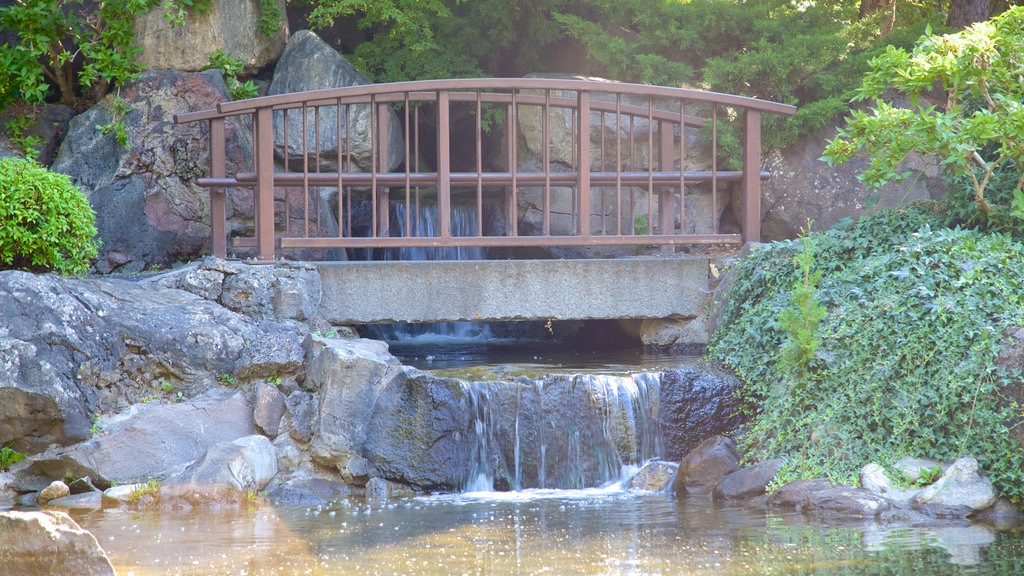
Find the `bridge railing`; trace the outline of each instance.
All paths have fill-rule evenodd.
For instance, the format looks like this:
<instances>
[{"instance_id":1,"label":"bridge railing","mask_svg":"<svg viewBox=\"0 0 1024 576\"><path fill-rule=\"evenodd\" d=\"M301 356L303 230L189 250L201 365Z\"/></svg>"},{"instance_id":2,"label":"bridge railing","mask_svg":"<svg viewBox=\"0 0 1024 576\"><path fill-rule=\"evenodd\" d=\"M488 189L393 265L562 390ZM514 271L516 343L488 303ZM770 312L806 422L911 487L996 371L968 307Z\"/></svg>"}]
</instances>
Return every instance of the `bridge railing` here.
<instances>
[{"instance_id":1,"label":"bridge railing","mask_svg":"<svg viewBox=\"0 0 1024 576\"><path fill-rule=\"evenodd\" d=\"M687 89L583 80L527 78L438 80L357 86L263 97L222 103L215 109L177 115L176 122L209 121L211 174L197 183L210 189L214 255L227 255L226 189L253 189L253 235L233 238L235 246L254 247L259 260L272 260L280 248L477 247L636 245L735 243L760 240L760 182L769 176L761 168L761 113L792 115L792 106L738 96ZM253 132L251 167L228 174L225 134L227 121ZM719 132L727 117L743 116L739 169L721 169L738 159L719 158ZM720 221L724 207L732 203L740 229L723 230ZM453 228L454 205L469 211L475 225ZM426 205L436 208L436 226L425 226L422 221Z\"/></svg>"}]
</instances>

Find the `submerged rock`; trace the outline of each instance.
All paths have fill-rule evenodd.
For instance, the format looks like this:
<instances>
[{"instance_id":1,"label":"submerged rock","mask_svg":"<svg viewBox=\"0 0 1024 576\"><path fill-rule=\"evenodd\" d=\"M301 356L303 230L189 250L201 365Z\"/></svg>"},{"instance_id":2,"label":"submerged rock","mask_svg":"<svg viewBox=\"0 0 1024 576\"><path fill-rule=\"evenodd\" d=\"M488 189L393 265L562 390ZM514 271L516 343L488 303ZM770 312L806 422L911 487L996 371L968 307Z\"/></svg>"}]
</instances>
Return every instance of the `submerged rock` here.
<instances>
[{"instance_id":1,"label":"submerged rock","mask_svg":"<svg viewBox=\"0 0 1024 576\"><path fill-rule=\"evenodd\" d=\"M634 491L659 492L670 492L674 478L678 470L678 465L673 463L658 461L653 461L646 464L629 482L629 490Z\"/></svg>"},{"instance_id":2,"label":"submerged rock","mask_svg":"<svg viewBox=\"0 0 1024 576\"><path fill-rule=\"evenodd\" d=\"M712 495L715 500L745 500L763 496L766 492L767 486L775 477L782 465L782 460L774 459L737 470L725 476L715 487Z\"/></svg>"},{"instance_id":3,"label":"submerged rock","mask_svg":"<svg viewBox=\"0 0 1024 576\"><path fill-rule=\"evenodd\" d=\"M23 512L19 511L0 512L0 563L6 573L22 576L64 576L81 575L102 576L115 574L113 567L93 535L82 528L64 512L52 511Z\"/></svg>"}]
</instances>

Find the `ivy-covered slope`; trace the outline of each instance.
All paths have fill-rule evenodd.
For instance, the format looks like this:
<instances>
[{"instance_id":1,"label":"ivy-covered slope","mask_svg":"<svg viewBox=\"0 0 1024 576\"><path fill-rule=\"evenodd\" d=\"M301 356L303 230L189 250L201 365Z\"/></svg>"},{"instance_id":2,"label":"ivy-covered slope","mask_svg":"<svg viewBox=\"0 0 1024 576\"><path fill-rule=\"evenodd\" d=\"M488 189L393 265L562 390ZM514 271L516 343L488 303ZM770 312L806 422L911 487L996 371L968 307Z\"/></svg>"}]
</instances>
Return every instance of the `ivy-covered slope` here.
<instances>
[{"instance_id":1,"label":"ivy-covered slope","mask_svg":"<svg viewBox=\"0 0 1024 576\"><path fill-rule=\"evenodd\" d=\"M772 244L741 262L725 304L723 327L716 334L708 355L735 371L745 382L744 394L753 417L742 438L749 455L756 459L782 457L786 463L776 482L822 476L855 484L859 468L871 461L886 465L905 455L949 460L967 454L975 456L1003 495L1024 503L1024 452L1007 429L1020 410L1004 393L1010 384L1020 384L1021 375L995 366L1003 329L1024 322L1024 246L1004 235L949 228L924 205L863 218L847 229L807 234L802 239Z\"/></svg>"}]
</instances>

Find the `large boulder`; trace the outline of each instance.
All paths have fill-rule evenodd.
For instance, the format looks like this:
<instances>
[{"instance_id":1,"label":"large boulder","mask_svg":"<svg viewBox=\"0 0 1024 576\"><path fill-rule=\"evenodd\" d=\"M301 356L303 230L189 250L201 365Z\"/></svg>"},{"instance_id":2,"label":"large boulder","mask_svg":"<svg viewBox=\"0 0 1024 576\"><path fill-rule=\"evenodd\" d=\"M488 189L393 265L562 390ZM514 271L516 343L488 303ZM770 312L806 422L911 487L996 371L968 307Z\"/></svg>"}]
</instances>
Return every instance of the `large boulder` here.
<instances>
[{"instance_id":1,"label":"large boulder","mask_svg":"<svg viewBox=\"0 0 1024 576\"><path fill-rule=\"evenodd\" d=\"M912 158L902 168L911 174L901 183L890 183L878 190L868 189L856 176L867 168L868 160L857 158L836 166L830 166L820 159L827 141L835 137L840 121L815 133L806 135L793 145L781 151L769 151L763 161L764 169L771 173L771 179L762 185L762 238L765 242L797 237L811 219L815 230L828 229L841 220L867 214L881 207L897 207L916 201L939 198L945 193L946 185L937 162L924 160L918 157ZM742 212L738 194L734 199L734 211L738 216Z\"/></svg>"},{"instance_id":2,"label":"large boulder","mask_svg":"<svg viewBox=\"0 0 1024 576\"><path fill-rule=\"evenodd\" d=\"M135 59L147 69L171 69L195 72L209 67L211 55L218 51L242 60L245 74L254 74L277 59L288 36L288 22L285 16L286 0L274 0L268 4L276 9L281 18L277 29L270 35L258 31L259 22L264 13L264 3L256 0L222 0L208 3L207 8L196 14L194 9L185 13L183 26L172 24L164 15L166 6L162 4L146 13L136 15L134 28L140 51Z\"/></svg>"},{"instance_id":3,"label":"large boulder","mask_svg":"<svg viewBox=\"0 0 1024 576\"><path fill-rule=\"evenodd\" d=\"M394 357L389 354L383 342L359 339L328 339L312 335L305 340L308 360L306 387L318 394L318 411L312 425L311 454L318 464L336 469L346 482L364 482L377 472L363 454L374 409L382 390L392 381L402 377L403 368ZM417 430L412 434L418 434L423 431Z\"/></svg>"},{"instance_id":4,"label":"large boulder","mask_svg":"<svg viewBox=\"0 0 1024 576\"><path fill-rule=\"evenodd\" d=\"M242 392L217 388L197 398L179 404L137 404L129 411L105 423L102 433L90 440L67 448L51 450L35 456L34 472L53 478L88 477L98 484L128 484L156 479L161 480L183 472L185 468L205 456L213 446L255 434L252 409Z\"/></svg>"},{"instance_id":5,"label":"large boulder","mask_svg":"<svg viewBox=\"0 0 1024 576\"><path fill-rule=\"evenodd\" d=\"M224 486L248 493L260 493L277 473L277 462L274 447L264 435L250 435L226 442L215 443L199 461L187 468L184 472L169 479L166 484L182 484L204 486Z\"/></svg>"},{"instance_id":6,"label":"large boulder","mask_svg":"<svg viewBox=\"0 0 1024 576\"><path fill-rule=\"evenodd\" d=\"M733 431L742 421L741 402L737 394L743 382L734 376L708 365L682 365L664 373L661 380L659 423L664 439L665 459L672 461L679 461L702 442L709 438Z\"/></svg>"},{"instance_id":7,"label":"large boulder","mask_svg":"<svg viewBox=\"0 0 1024 576\"><path fill-rule=\"evenodd\" d=\"M38 453L52 444L67 445L90 438L94 414L121 410L141 399L173 389L192 395L210 387L222 373L232 373L244 347L261 333L255 323L216 304L179 290L169 290L118 279L83 279L5 271L0 273L0 360L0 444L15 440L15 450Z\"/></svg>"},{"instance_id":8,"label":"large boulder","mask_svg":"<svg viewBox=\"0 0 1024 576\"><path fill-rule=\"evenodd\" d=\"M72 120L51 169L67 174L88 198L96 213L96 227L103 243L96 269L101 272L134 271L191 260L211 250L209 192L196 184L197 178L207 175L209 160L208 130L204 121L178 125L172 121L175 114L212 108L227 99L225 86L218 70L196 73L157 70L144 73ZM230 190L228 196L229 232L244 228L251 220L251 190ZM229 122L227 128L229 171L251 163L252 156L240 142L235 123ZM123 121L127 141L125 146L120 145L114 133L105 134L96 127ZM236 205L249 206L247 223L236 216ZM118 97L127 109L124 113L116 111L115 102Z\"/></svg>"},{"instance_id":9,"label":"large boulder","mask_svg":"<svg viewBox=\"0 0 1024 576\"><path fill-rule=\"evenodd\" d=\"M2 511L0 515L0 563L4 568L5 573L23 576L69 576L73 575L112 576L116 573L108 558L93 535L82 528L66 513L55 511Z\"/></svg>"},{"instance_id":10,"label":"large boulder","mask_svg":"<svg viewBox=\"0 0 1024 576\"><path fill-rule=\"evenodd\" d=\"M338 145L343 145L343 155L354 163L360 171L369 171L373 165L373 152L372 117L369 105L358 105L342 109L340 123L342 134L338 134L339 114L337 106L319 107L319 115L309 110L304 118L300 109L287 114L288 142L284 140L285 114L275 114L275 146L278 158L282 160L286 156L301 166L303 155L316 141L320 147L319 165L326 170L337 169ZM369 78L355 69L344 57L310 30L299 30L290 38L277 64L267 95L275 95L333 88L371 84ZM404 159L404 139L402 126L395 111L388 110L388 147L386 155L387 166L378 169L394 170ZM340 139L348 139L348 148ZM315 122L319 118L319 135Z\"/></svg>"},{"instance_id":11,"label":"large boulder","mask_svg":"<svg viewBox=\"0 0 1024 576\"><path fill-rule=\"evenodd\" d=\"M963 517L975 512L987 509L995 504L998 497L992 484L988 479L980 475L977 461L970 457L961 457L946 468L940 478L915 496L912 503L914 509L930 515L945 517Z\"/></svg>"}]
</instances>

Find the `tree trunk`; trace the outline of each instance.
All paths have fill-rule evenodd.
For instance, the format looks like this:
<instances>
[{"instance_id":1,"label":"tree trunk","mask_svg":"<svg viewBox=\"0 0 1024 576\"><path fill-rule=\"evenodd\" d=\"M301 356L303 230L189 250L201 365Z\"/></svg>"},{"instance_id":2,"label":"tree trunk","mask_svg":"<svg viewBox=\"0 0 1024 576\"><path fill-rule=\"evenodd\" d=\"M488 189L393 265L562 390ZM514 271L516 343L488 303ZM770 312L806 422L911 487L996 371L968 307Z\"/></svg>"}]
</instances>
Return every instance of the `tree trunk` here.
<instances>
[{"instance_id":1,"label":"tree trunk","mask_svg":"<svg viewBox=\"0 0 1024 576\"><path fill-rule=\"evenodd\" d=\"M965 28L975 23L987 20L990 16L990 0L950 0L950 4L946 24L952 28L961 29Z\"/></svg>"},{"instance_id":2,"label":"tree trunk","mask_svg":"<svg viewBox=\"0 0 1024 576\"><path fill-rule=\"evenodd\" d=\"M886 36L891 32L895 24L896 8L895 0L860 0L860 6L859 17L862 19L876 12L885 9L889 16L880 26L880 36Z\"/></svg>"}]
</instances>

